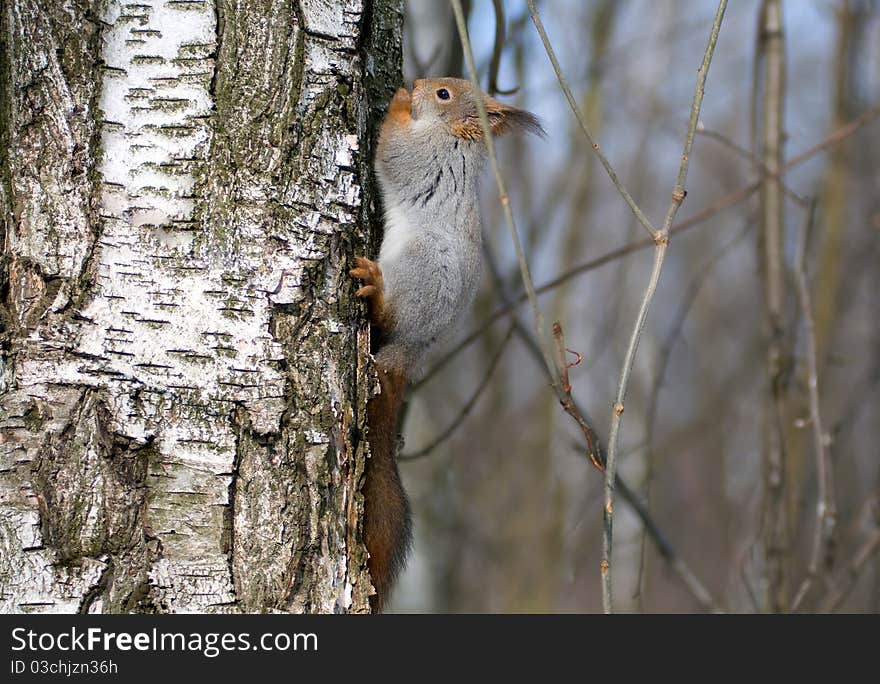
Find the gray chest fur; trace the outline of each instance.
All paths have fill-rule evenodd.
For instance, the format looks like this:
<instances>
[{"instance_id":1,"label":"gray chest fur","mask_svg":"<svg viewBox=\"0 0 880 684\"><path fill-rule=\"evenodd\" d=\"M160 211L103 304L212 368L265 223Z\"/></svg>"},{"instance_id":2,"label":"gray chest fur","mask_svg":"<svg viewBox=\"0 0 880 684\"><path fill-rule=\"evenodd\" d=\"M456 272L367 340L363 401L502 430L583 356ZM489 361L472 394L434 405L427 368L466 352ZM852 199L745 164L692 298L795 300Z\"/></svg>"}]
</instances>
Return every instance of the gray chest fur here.
<instances>
[{"instance_id":1,"label":"gray chest fur","mask_svg":"<svg viewBox=\"0 0 880 684\"><path fill-rule=\"evenodd\" d=\"M394 314L396 324L380 354L388 362L414 371L430 346L447 334L464 315L478 287L481 271L481 238L477 189L478 177L484 162L485 149L481 143L462 140L430 129L419 130L417 126L407 142L393 141L386 145L376 165L385 207L385 233L378 262L384 274L386 303Z\"/></svg>"}]
</instances>

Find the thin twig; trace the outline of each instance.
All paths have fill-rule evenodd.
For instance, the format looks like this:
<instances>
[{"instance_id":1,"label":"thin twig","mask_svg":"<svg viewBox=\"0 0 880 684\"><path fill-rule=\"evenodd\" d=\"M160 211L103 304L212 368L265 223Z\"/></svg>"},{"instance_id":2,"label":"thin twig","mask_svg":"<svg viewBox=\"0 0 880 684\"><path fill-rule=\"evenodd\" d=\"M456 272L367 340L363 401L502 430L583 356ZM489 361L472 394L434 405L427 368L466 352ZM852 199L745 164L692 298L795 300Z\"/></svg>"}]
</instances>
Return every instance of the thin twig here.
<instances>
[{"instance_id":1,"label":"thin twig","mask_svg":"<svg viewBox=\"0 0 880 684\"><path fill-rule=\"evenodd\" d=\"M597 438L586 415L576 405L571 393L571 388L568 378L568 363L564 356L565 350L560 324L556 322L553 327L554 342L556 346L554 363L555 373L545 361L539 345L514 312L513 317L513 329L548 377L553 387L558 388L557 397L564 409L575 421L582 431L587 448L587 455L591 462L601 471L604 467L602 463L603 456L599 447ZM510 305L510 299L506 291L504 281L495 258L484 239L483 244L484 258L490 275L502 302L506 305Z\"/></svg>"},{"instance_id":2,"label":"thin twig","mask_svg":"<svg viewBox=\"0 0 880 684\"><path fill-rule=\"evenodd\" d=\"M601 569L603 608L608 615L613 612L611 581L611 557L613 542L613 513L614 491L619 443L619 433L624 411L624 401L630 375L639 341L658 282L666 249L667 240L656 245L652 270L646 290L642 300L635 325L625 355L616 397L614 404L609 439L609 447L605 473L603 537Z\"/></svg>"},{"instance_id":3,"label":"thin twig","mask_svg":"<svg viewBox=\"0 0 880 684\"><path fill-rule=\"evenodd\" d=\"M649 238L633 242L610 251L603 255L576 266L535 289L536 294L541 295L551 291L574 277L594 270L655 244L653 239ZM473 343L497 321L512 313L519 306L527 301L527 295L522 293L509 304L505 304L488 316L485 320L448 352L442 356L418 382L414 384L413 389L417 389L428 381L459 353ZM746 199L757 191L759 184L755 182L739 190L726 195L694 215L676 224L670 231L670 236L683 232L712 218L722 211Z\"/></svg>"},{"instance_id":4,"label":"thin twig","mask_svg":"<svg viewBox=\"0 0 880 684\"><path fill-rule=\"evenodd\" d=\"M617 485L623 500L632 507L662 557L679 577L692 594L702 608L714 613L724 612L690 567L677 552L663 533L645 505L623 479L618 478ZM584 432L588 459L594 464L604 462L604 451L600 439L592 430L590 417L570 394L571 407L575 413L575 420ZM515 325L517 333L534 360L545 374L549 372L534 337L517 321ZM583 455L583 447L579 442L575 448Z\"/></svg>"},{"instance_id":5,"label":"thin twig","mask_svg":"<svg viewBox=\"0 0 880 684\"><path fill-rule=\"evenodd\" d=\"M655 240L648 238L630 243L591 260L578 265L536 288L536 294L541 295L556 288L568 280L584 273L591 271L630 254L655 245ZM673 226L669 232L670 236L683 232L712 218L722 211L740 202L749 197L757 191L759 186L756 182L720 198L699 212ZM520 299L518 303L524 300Z\"/></svg>"},{"instance_id":6,"label":"thin twig","mask_svg":"<svg viewBox=\"0 0 880 684\"><path fill-rule=\"evenodd\" d=\"M398 455L398 461L412 461L426 456L449 438L461 424L473 408L487 386L514 332L516 326L512 323L488 364L484 375L476 389L460 410L451 423L437 437L424 447L412 453Z\"/></svg>"},{"instance_id":7,"label":"thin twig","mask_svg":"<svg viewBox=\"0 0 880 684\"><path fill-rule=\"evenodd\" d=\"M753 165L760 169L764 174L773 175L767 168L763 161L749 150L743 147L727 136L719 132L701 127L698 127L697 134L703 137L716 141ZM798 205L804 208L808 207L810 200L798 194L787 184L780 179L782 189L788 197Z\"/></svg>"},{"instance_id":8,"label":"thin twig","mask_svg":"<svg viewBox=\"0 0 880 684\"><path fill-rule=\"evenodd\" d=\"M571 386L568 379L568 367L564 355L566 351L563 331L560 322L556 321L553 326L553 336L557 346L557 364L560 369L562 383L562 395L559 399L563 408L575 421L581 429L587 445L589 458L592 463L600 472L604 472L604 464L600 453L597 449L592 429L575 403L571 393Z\"/></svg>"},{"instance_id":9,"label":"thin twig","mask_svg":"<svg viewBox=\"0 0 880 684\"><path fill-rule=\"evenodd\" d=\"M652 385L646 416L645 439L647 450L644 496L646 502L650 502L650 489L654 468L654 437L660 394L675 343L679 338L689 313L713 269L723 257L749 233L753 226L752 222L746 222L742 230L712 255L691 282L674 317L673 322L660 348L657 370ZM642 535L641 550L641 562L638 585L640 592L644 577L645 555L644 535Z\"/></svg>"},{"instance_id":10,"label":"thin twig","mask_svg":"<svg viewBox=\"0 0 880 684\"><path fill-rule=\"evenodd\" d=\"M637 495L620 479L618 484L623 500L632 507L660 554L687 587L702 608L715 613L723 612L708 590L672 546ZM592 423L586 411L579 405L571 394L567 375L568 363L564 358L565 344L560 330L558 334L554 332L554 337L557 347L557 365L564 369L561 374L561 383L567 390L567 402L563 402L563 407L574 419L583 432L584 444L577 443L575 447L581 454L585 444L587 458L602 471L604 459L601 440L591 427ZM553 384L554 379L543 357L539 345L514 313L513 328L536 364ZM506 304L510 301L504 289L504 283L492 253L484 243L484 254L489 273L502 301Z\"/></svg>"},{"instance_id":11,"label":"thin twig","mask_svg":"<svg viewBox=\"0 0 880 684\"><path fill-rule=\"evenodd\" d=\"M718 262L750 232L754 225L748 221L739 232L732 239L722 246L704 265L691 283L674 317L668 333L661 346L656 374L648 403L646 427L646 444L651 449L652 437L655 427L659 393L662 386L674 346L680 335L688 315L694 303L701 292L712 270Z\"/></svg>"},{"instance_id":12,"label":"thin twig","mask_svg":"<svg viewBox=\"0 0 880 684\"><path fill-rule=\"evenodd\" d=\"M537 342L549 373L553 389L563 406L570 406L566 409L584 430L591 448L591 459L596 462L598 457L592 446L592 432L583 416L578 416L570 403L570 392L566 392L561 379L564 368L560 368L547 339L542 312L538 303L529 268L522 248L504 181L499 168L487 113L482 99L477 96L476 101L491 167L496 180L499 196L504 212L506 222L515 248L522 281L532 311ZM460 0L452 0L453 8L466 62L472 85L475 91L480 92L476 69Z\"/></svg>"},{"instance_id":13,"label":"thin twig","mask_svg":"<svg viewBox=\"0 0 880 684\"><path fill-rule=\"evenodd\" d=\"M595 270L612 262L655 244L653 239L649 238L636 241L610 251L603 255L573 267L535 289L536 294L541 295L553 290L574 277ZM852 122L836 130L821 142L809 148L786 163L779 175L783 176L789 171L836 144L848 138L880 115L880 104L865 112ZM695 214L675 224L669 231L670 236L684 232L711 219L724 210L736 205L752 196L760 187L760 179L716 200ZM527 300L527 295L521 294L510 304L500 307L453 348L441 357L413 388L414 390L423 385L459 353L479 338L496 321L510 314L517 307Z\"/></svg>"},{"instance_id":14,"label":"thin twig","mask_svg":"<svg viewBox=\"0 0 880 684\"><path fill-rule=\"evenodd\" d=\"M842 437L857 423L864 410L873 406L871 396L880 385L880 360L875 357L873 363L873 367L869 366L858 387L854 389L840 413L840 417L830 430L833 444L837 444Z\"/></svg>"},{"instance_id":15,"label":"thin twig","mask_svg":"<svg viewBox=\"0 0 880 684\"><path fill-rule=\"evenodd\" d=\"M498 76L500 68L501 57L505 41L506 30L504 9L502 0L493 0L493 6L495 17L495 31L492 56L490 61L488 79L488 94L493 96L497 94L506 95L512 95L518 91L518 86L508 90L501 89L498 85Z\"/></svg>"},{"instance_id":16,"label":"thin twig","mask_svg":"<svg viewBox=\"0 0 880 684\"><path fill-rule=\"evenodd\" d=\"M799 238L796 262L796 282L803 319L808 372L808 387L811 425L813 432L818 488L815 527L811 554L807 574L800 586L793 601L791 610L796 611L808 593L814 581L819 575L823 555L832 545L836 522L836 505L833 470L821 421L818 384L818 371L815 330L806 267L807 246L815 215L815 199L811 204Z\"/></svg>"},{"instance_id":17,"label":"thin twig","mask_svg":"<svg viewBox=\"0 0 880 684\"><path fill-rule=\"evenodd\" d=\"M720 613L724 612L713 598L709 591L666 539L651 516L647 506L640 499L636 493L632 491L623 479L618 478L617 485L621 498L631 506L639 518L649 536L653 540L658 551L663 559L668 562L673 570L680 578L703 609L713 613Z\"/></svg>"},{"instance_id":18,"label":"thin twig","mask_svg":"<svg viewBox=\"0 0 880 684\"><path fill-rule=\"evenodd\" d=\"M818 154L850 137L867 124L880 116L880 104L866 111L855 120L831 133L827 138L794 157L785 164L779 174L766 174L781 177ZM610 262L640 250L655 245L654 240L649 238L636 241L572 268L546 283L536 288L536 292L540 295L557 287L571 278L600 267ZM669 231L670 236L683 232L712 218L722 211L752 196L760 187L762 178L716 200L708 206L686 219L675 224ZM518 302L525 301L523 296Z\"/></svg>"},{"instance_id":19,"label":"thin twig","mask_svg":"<svg viewBox=\"0 0 880 684\"><path fill-rule=\"evenodd\" d=\"M822 141L799 154L788 161L782 171L783 174L790 169L801 164L817 154L841 142L856 132L868 123L880 116L880 104L876 104L851 122L839 128Z\"/></svg>"},{"instance_id":20,"label":"thin twig","mask_svg":"<svg viewBox=\"0 0 880 684\"><path fill-rule=\"evenodd\" d=\"M542 312L538 304L529 268L522 247L511 208L506 186L500 171L485 105L480 97L474 98L478 111L490 163L496 182L507 225L514 245L526 294L531 306L539 343L548 368L554 369L553 356L547 344ZM480 92L478 76L470 43L461 0L452 0L452 5L470 79L475 92Z\"/></svg>"},{"instance_id":21,"label":"thin twig","mask_svg":"<svg viewBox=\"0 0 880 684\"><path fill-rule=\"evenodd\" d=\"M624 360L612 414L606 470L602 560L602 585L603 607L606 613L613 612L611 577L611 557L613 542L613 509L619 435L624 409L624 403L629 380L639 342L656 289L668 244L670 230L676 214L686 195L685 186L694 138L705 89L706 80L728 0L720 0L712 26L706 49L698 73L680 165L672 195L672 200L662 227L655 239L654 261L650 277L630 339Z\"/></svg>"},{"instance_id":22,"label":"thin twig","mask_svg":"<svg viewBox=\"0 0 880 684\"><path fill-rule=\"evenodd\" d=\"M539 34L560 85L581 129L616 189L620 194L635 217L653 239L656 239L658 232L638 206L635 201L625 187L598 143L593 137L569 87L543 25L534 0L527 0L530 14L533 22Z\"/></svg>"},{"instance_id":23,"label":"thin twig","mask_svg":"<svg viewBox=\"0 0 880 684\"><path fill-rule=\"evenodd\" d=\"M789 408L787 367L791 354L786 342L785 305L788 293L784 253L785 205L781 188L781 172L784 162L784 110L786 77L784 27L781 0L764 0L760 6L756 50L752 109L753 145L756 155L762 158L766 173L762 177L759 208L761 232L758 243L765 311L767 393L765 397L763 459L765 487L765 499L762 518L762 540L765 560L762 579L764 611L786 612L788 568L785 556L790 543L790 518L787 456L794 452L790 437L786 432L786 418Z\"/></svg>"},{"instance_id":24,"label":"thin twig","mask_svg":"<svg viewBox=\"0 0 880 684\"><path fill-rule=\"evenodd\" d=\"M874 530L871 535L856 552L852 560L846 569L845 579L832 589L822 602L820 606L820 612L827 613L833 612L843 603L857 583L862 573L872 559L880 550L880 530Z\"/></svg>"}]
</instances>

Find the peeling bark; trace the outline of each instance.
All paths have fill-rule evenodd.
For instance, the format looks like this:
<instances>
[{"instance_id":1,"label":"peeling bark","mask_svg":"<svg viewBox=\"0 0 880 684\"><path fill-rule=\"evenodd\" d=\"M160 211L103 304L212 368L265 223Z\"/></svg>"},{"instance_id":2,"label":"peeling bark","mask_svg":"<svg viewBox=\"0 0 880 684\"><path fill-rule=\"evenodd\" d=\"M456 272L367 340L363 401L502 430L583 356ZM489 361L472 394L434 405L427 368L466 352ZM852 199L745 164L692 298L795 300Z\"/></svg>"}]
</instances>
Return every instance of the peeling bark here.
<instances>
[{"instance_id":1,"label":"peeling bark","mask_svg":"<svg viewBox=\"0 0 880 684\"><path fill-rule=\"evenodd\" d=\"M371 590L360 533L364 406L370 389L368 337L347 271L352 253L368 251L374 220L369 163L374 122L400 79L400 0L139 0L130 4L116 0L7 0L0 23L0 206L4 239L2 364L0 373L0 608L4 612L367 612Z\"/></svg>"}]
</instances>

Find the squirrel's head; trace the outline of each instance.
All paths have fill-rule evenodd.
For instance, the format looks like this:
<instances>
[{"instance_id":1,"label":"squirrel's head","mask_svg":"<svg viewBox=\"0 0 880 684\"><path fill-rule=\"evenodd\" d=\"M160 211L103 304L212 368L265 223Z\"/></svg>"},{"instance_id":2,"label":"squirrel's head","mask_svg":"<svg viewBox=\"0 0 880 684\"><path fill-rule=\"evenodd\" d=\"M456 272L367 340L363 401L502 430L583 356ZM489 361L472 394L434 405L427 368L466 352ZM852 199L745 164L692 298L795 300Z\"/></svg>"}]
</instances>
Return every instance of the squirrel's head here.
<instances>
[{"instance_id":1,"label":"squirrel's head","mask_svg":"<svg viewBox=\"0 0 880 684\"><path fill-rule=\"evenodd\" d=\"M475 141L484 138L476 101L477 96L482 98L487 113L492 134L498 136L516 132L531 133L544 137L544 131L537 117L529 112L502 103L474 89L470 81L456 78L416 79L412 94L412 118L417 121L442 123L452 135L465 140Z\"/></svg>"}]
</instances>

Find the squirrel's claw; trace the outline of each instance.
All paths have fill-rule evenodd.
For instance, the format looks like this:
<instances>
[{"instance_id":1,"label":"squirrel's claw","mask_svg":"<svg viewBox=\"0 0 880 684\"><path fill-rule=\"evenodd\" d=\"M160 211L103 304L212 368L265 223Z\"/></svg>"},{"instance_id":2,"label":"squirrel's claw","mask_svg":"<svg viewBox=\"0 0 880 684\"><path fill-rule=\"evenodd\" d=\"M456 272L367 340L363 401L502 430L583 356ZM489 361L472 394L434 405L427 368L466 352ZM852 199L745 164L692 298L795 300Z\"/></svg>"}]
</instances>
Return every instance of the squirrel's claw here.
<instances>
[{"instance_id":1,"label":"squirrel's claw","mask_svg":"<svg viewBox=\"0 0 880 684\"><path fill-rule=\"evenodd\" d=\"M350 276L365 281L367 284L359 288L355 293L357 297L367 300L369 307L371 323L375 326L383 328L387 325L387 314L385 310L383 273L377 263L364 257L356 257L355 262L357 266L350 270Z\"/></svg>"},{"instance_id":2,"label":"squirrel's claw","mask_svg":"<svg viewBox=\"0 0 880 684\"><path fill-rule=\"evenodd\" d=\"M374 285L379 289L383 289L383 277L381 269L376 262L364 257L356 257L355 262L357 267L350 270L350 276L363 280L370 285Z\"/></svg>"}]
</instances>

